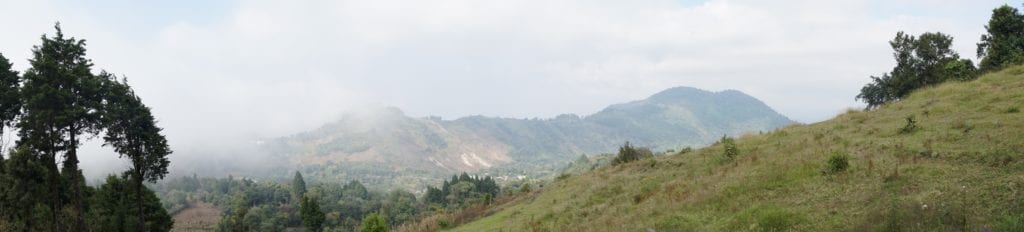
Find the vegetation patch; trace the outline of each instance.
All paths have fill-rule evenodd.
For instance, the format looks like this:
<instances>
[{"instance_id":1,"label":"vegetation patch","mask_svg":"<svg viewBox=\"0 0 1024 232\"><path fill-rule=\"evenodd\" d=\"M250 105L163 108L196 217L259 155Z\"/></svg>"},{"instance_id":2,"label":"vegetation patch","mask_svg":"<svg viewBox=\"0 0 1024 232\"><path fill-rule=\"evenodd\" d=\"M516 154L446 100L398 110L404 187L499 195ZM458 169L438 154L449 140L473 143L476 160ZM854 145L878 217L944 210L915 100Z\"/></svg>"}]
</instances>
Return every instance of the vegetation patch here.
<instances>
[{"instance_id":1,"label":"vegetation patch","mask_svg":"<svg viewBox=\"0 0 1024 232\"><path fill-rule=\"evenodd\" d=\"M827 161L826 165L822 171L823 174L828 175L832 175L840 173L845 171L849 166L849 155L842 151L834 151Z\"/></svg>"}]
</instances>

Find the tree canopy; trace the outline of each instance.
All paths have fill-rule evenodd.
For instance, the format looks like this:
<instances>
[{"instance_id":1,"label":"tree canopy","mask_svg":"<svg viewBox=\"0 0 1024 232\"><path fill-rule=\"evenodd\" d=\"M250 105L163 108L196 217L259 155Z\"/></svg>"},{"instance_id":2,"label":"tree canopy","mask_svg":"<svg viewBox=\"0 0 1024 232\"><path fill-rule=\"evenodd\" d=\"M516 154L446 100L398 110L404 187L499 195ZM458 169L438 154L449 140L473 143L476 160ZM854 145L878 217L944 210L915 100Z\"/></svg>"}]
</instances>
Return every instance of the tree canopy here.
<instances>
[{"instance_id":1,"label":"tree canopy","mask_svg":"<svg viewBox=\"0 0 1024 232\"><path fill-rule=\"evenodd\" d=\"M1007 5L1004 5L993 10L992 15L987 25L985 26L986 34L982 35L980 41L977 45L977 56L982 59L979 63L979 69L986 72L1000 69L1011 65L1024 63L1024 16L1017 9Z\"/></svg>"},{"instance_id":2,"label":"tree canopy","mask_svg":"<svg viewBox=\"0 0 1024 232\"><path fill-rule=\"evenodd\" d=\"M965 59L960 59L958 54L950 48L953 38L946 34L935 32L927 32L916 37L902 32L897 33L896 37L889 43L893 50L893 56L898 64L891 71L878 77L872 76L872 82L864 86L856 98L868 104L868 108L877 107L885 103L902 99L916 89L941 83L948 80L970 80L978 75L972 61Z\"/></svg>"}]
</instances>

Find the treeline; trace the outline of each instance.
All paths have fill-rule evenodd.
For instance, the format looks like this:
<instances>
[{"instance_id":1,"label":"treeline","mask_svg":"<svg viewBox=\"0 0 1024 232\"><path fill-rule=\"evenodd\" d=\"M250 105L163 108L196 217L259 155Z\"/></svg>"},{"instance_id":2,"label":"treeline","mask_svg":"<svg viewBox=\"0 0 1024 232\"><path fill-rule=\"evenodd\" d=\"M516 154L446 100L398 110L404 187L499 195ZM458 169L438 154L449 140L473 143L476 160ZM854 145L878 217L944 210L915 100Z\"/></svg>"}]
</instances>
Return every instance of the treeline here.
<instances>
[{"instance_id":1,"label":"treeline","mask_svg":"<svg viewBox=\"0 0 1024 232\"><path fill-rule=\"evenodd\" d=\"M0 53L0 139L7 130L17 132L17 140L9 151L0 150L0 231L169 231L172 222L154 194L142 184L164 178L167 172L169 148L167 142L150 111L126 82L105 71L95 74L92 69L93 64L86 56L85 40L65 37L58 23L54 37L41 36L41 45L34 46L29 68L22 74L12 70L12 64ZM97 187L87 186L79 166L78 147L83 141L100 136L104 143L130 162L130 168L121 175L108 177L106 182Z\"/></svg>"},{"instance_id":2,"label":"treeline","mask_svg":"<svg viewBox=\"0 0 1024 232\"><path fill-rule=\"evenodd\" d=\"M223 209L222 218L216 229L220 231L280 231L302 228L312 231L350 231L368 228L393 228L437 211L454 210L473 205L486 204L501 194L501 189L491 177L476 177L463 173L443 182L440 187L430 186L422 197L400 188L385 192L370 190L357 180L346 183L324 182L308 184L300 172L295 172L291 182L265 181L258 182L247 178L214 178L190 176L169 179L153 186L162 200L162 206L173 213L183 209L193 203L202 202L212 203L217 207Z\"/></svg>"},{"instance_id":3,"label":"treeline","mask_svg":"<svg viewBox=\"0 0 1024 232\"><path fill-rule=\"evenodd\" d=\"M488 204L497 196L501 189L492 178L488 176L483 178L469 176L466 172L459 175L453 175L450 180L445 180L440 189L432 186L428 187L424 196L424 201L429 205L438 208L458 208L463 207L469 204Z\"/></svg>"},{"instance_id":4,"label":"treeline","mask_svg":"<svg viewBox=\"0 0 1024 232\"><path fill-rule=\"evenodd\" d=\"M987 33L981 36L981 40L977 45L977 56L981 59L977 68L971 60L960 58L958 53L950 48L953 38L940 32L929 32L916 36L898 32L895 38L890 42L897 65L891 71L880 76L871 76L872 81L863 87L856 98L867 103L867 109L879 107L885 103L902 99L917 89L942 83L946 81L965 81L974 79L984 73L998 70L1013 65L1024 64L1024 16L1014 7L1004 5L993 10L991 18L985 27Z\"/></svg>"}]
</instances>

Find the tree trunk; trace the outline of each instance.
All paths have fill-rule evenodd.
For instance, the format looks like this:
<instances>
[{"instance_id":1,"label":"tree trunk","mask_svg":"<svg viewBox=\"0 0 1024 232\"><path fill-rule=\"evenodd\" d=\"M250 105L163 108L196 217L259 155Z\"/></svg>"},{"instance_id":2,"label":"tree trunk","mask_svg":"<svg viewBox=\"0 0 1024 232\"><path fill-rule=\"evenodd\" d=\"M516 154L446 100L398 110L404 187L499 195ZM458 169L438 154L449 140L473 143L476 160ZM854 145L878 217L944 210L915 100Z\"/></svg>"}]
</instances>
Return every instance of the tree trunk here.
<instances>
[{"instance_id":1,"label":"tree trunk","mask_svg":"<svg viewBox=\"0 0 1024 232\"><path fill-rule=\"evenodd\" d=\"M53 220L54 224L53 223L54 231L61 231L62 225L61 221L62 219L60 216L62 207L60 195L60 180L61 180L59 171L58 170L55 158L56 158L56 152L51 151L49 155L50 159L48 163L50 174L50 179L49 177L50 184L51 206Z\"/></svg>"},{"instance_id":2,"label":"tree trunk","mask_svg":"<svg viewBox=\"0 0 1024 232\"><path fill-rule=\"evenodd\" d=\"M148 231L146 227L147 227L145 220L145 213L142 193L143 183L142 177L142 173L136 167L135 175L136 175L135 179L136 189L135 189L137 197L137 207L138 213L137 213L139 224L140 222L139 231L142 232Z\"/></svg>"},{"instance_id":3,"label":"tree trunk","mask_svg":"<svg viewBox=\"0 0 1024 232\"><path fill-rule=\"evenodd\" d=\"M70 140L71 146L67 152L64 167L65 165L65 170L63 170L68 177L69 185L72 189L70 199L73 208L72 217L76 232L77 231L86 231L84 219L84 208L82 204L81 187L81 181L79 178L81 174L78 165L79 162L77 158L77 142L76 135L78 131L71 126L70 133Z\"/></svg>"}]
</instances>

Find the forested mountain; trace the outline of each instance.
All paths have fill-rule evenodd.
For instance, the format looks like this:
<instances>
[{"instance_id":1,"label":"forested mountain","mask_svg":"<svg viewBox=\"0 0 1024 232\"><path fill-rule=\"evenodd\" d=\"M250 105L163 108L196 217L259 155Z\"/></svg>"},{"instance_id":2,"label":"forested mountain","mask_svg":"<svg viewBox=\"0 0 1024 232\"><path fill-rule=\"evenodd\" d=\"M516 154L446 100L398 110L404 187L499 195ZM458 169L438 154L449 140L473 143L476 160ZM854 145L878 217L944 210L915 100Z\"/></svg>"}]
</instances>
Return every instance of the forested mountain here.
<instances>
[{"instance_id":1,"label":"forested mountain","mask_svg":"<svg viewBox=\"0 0 1024 232\"><path fill-rule=\"evenodd\" d=\"M712 92L686 87L677 87L665 90L643 100L612 105L594 114L582 117L568 113L549 119L518 119L475 116L446 120L435 117L417 118L408 116L396 108L387 108L365 113L345 115L339 120L315 130L273 140L262 145L263 151L285 160L315 178L345 180L358 179L372 186L400 186L421 188L425 184L434 184L447 175L464 171L494 175L501 180L526 176L547 176L580 156L614 152L621 143L628 142L657 150L704 146L724 135L737 135L748 132L769 131L793 122L777 113L759 100L735 90Z\"/></svg>"}]
</instances>

